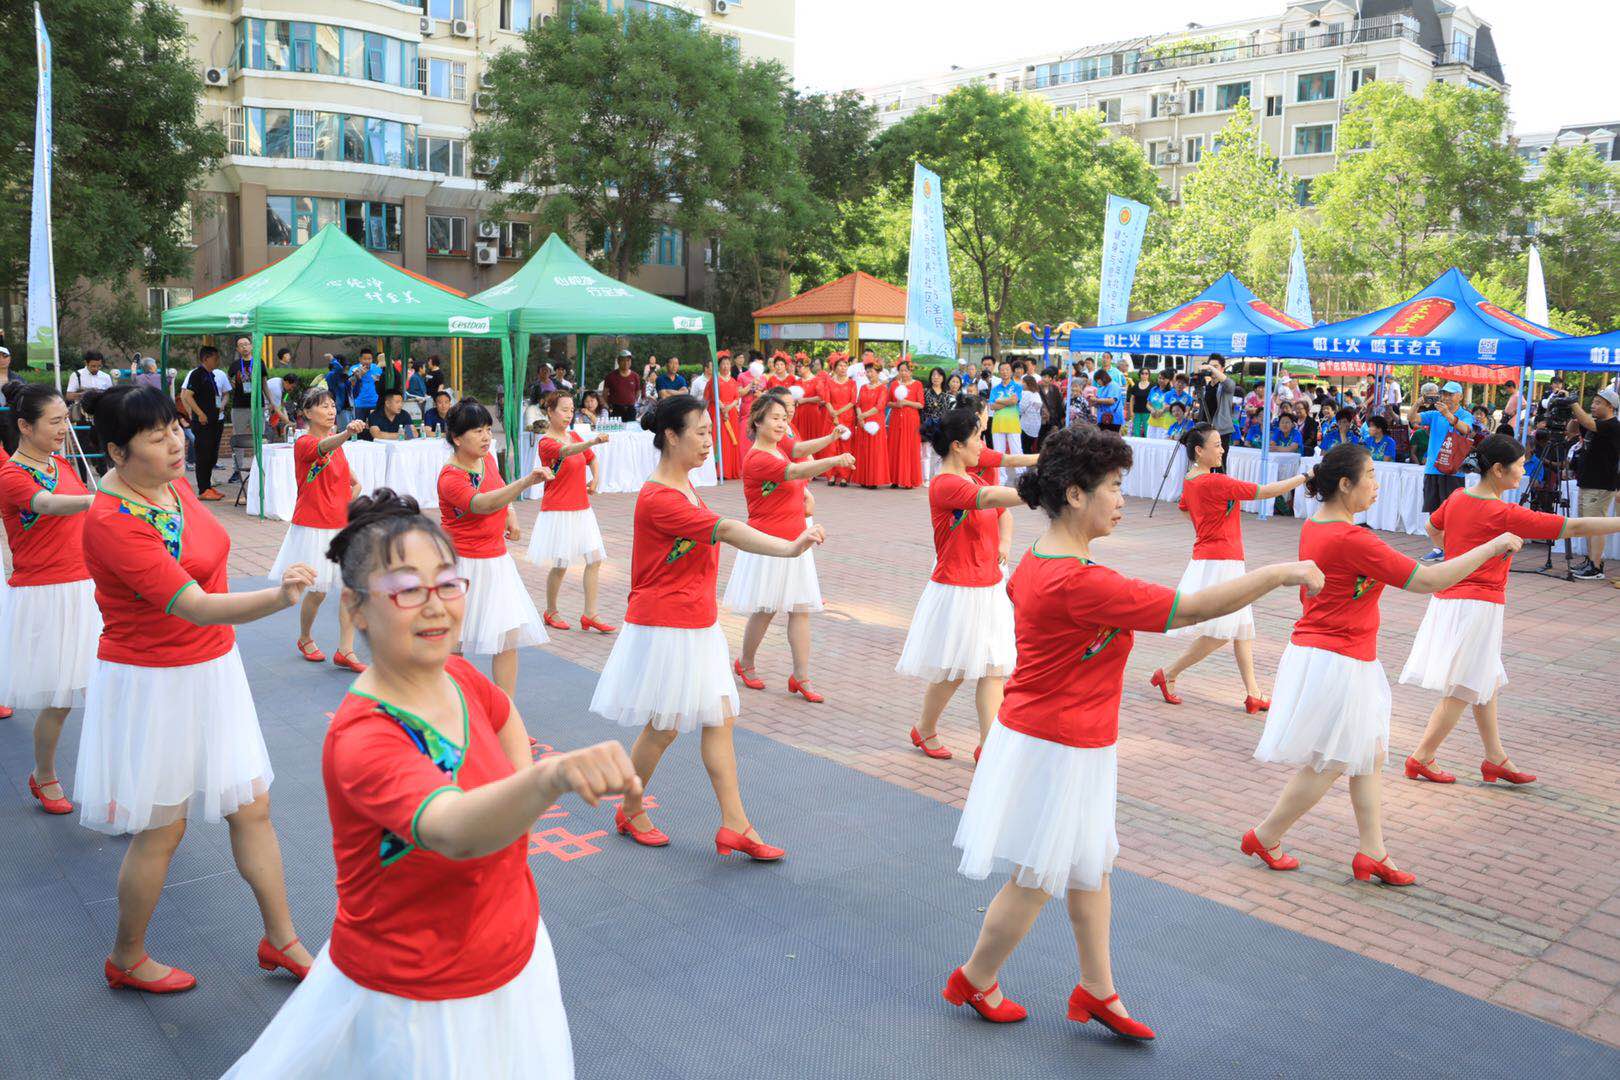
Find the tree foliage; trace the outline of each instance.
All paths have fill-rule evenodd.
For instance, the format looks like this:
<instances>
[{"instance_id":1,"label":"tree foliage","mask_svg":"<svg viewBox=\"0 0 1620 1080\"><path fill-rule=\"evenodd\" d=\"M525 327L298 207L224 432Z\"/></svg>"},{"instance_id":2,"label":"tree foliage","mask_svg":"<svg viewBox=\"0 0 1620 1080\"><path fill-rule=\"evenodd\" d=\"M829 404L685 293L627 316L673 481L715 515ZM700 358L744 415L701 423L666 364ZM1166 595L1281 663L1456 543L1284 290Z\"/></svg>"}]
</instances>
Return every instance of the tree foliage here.
<instances>
[{"instance_id":1,"label":"tree foliage","mask_svg":"<svg viewBox=\"0 0 1620 1080\"><path fill-rule=\"evenodd\" d=\"M223 132L199 119L201 76L190 54L184 22L174 7L159 0L42 0L42 12L53 43L53 240L59 303L65 321L84 305L96 286L123 287L133 272L153 283L188 272L191 257L187 198L228 149ZM0 106L0 290L21 291L27 283L37 75L32 4L6 4L0 17L0 63L10 75L11 92Z\"/></svg>"},{"instance_id":2,"label":"tree foliage","mask_svg":"<svg viewBox=\"0 0 1620 1080\"><path fill-rule=\"evenodd\" d=\"M1579 313L1604 329L1620 325L1620 280L1614 272L1615 247L1620 241L1620 214L1613 206L1616 176L1591 147L1555 147L1545 158L1541 175L1532 184L1531 193L1535 238L1542 253L1549 305L1554 310Z\"/></svg>"}]
</instances>

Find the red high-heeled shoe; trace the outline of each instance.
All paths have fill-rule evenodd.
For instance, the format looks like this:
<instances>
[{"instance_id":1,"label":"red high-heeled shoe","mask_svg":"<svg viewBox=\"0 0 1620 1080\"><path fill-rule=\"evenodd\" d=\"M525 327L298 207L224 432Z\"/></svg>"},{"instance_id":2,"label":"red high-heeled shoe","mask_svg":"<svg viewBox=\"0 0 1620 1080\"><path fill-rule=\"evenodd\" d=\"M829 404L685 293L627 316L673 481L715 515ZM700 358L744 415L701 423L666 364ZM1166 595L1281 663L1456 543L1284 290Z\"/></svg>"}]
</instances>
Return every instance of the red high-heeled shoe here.
<instances>
[{"instance_id":1,"label":"red high-heeled shoe","mask_svg":"<svg viewBox=\"0 0 1620 1080\"><path fill-rule=\"evenodd\" d=\"M825 699L822 695L811 690L808 684L808 680L801 682L791 675L788 681L788 690L790 694L798 694L804 697L809 703L823 703Z\"/></svg>"},{"instance_id":2,"label":"red high-heeled shoe","mask_svg":"<svg viewBox=\"0 0 1620 1080\"><path fill-rule=\"evenodd\" d=\"M1068 1019L1083 1023L1094 1018L1121 1037L1144 1041L1153 1040L1156 1036L1152 1029L1137 1020L1117 1014L1108 1008L1108 1004L1120 1000L1117 993L1106 999L1097 999L1078 984L1071 993L1068 1003Z\"/></svg>"},{"instance_id":3,"label":"red high-heeled shoe","mask_svg":"<svg viewBox=\"0 0 1620 1080\"><path fill-rule=\"evenodd\" d=\"M1182 705L1182 698L1171 691L1167 680L1162 669L1156 669L1150 680L1150 684L1160 690L1165 702L1174 705Z\"/></svg>"},{"instance_id":4,"label":"red high-heeled shoe","mask_svg":"<svg viewBox=\"0 0 1620 1080\"><path fill-rule=\"evenodd\" d=\"M1520 785L1532 783L1537 779L1535 775L1505 768L1501 765L1492 762L1488 759L1483 759L1481 765L1481 773L1484 781L1490 783L1503 780L1515 785Z\"/></svg>"},{"instance_id":5,"label":"red high-heeled shoe","mask_svg":"<svg viewBox=\"0 0 1620 1080\"><path fill-rule=\"evenodd\" d=\"M734 672L746 688L757 690L765 690L765 683L755 675L748 674L754 669L744 669L739 658L734 661Z\"/></svg>"},{"instance_id":6,"label":"red high-heeled shoe","mask_svg":"<svg viewBox=\"0 0 1620 1080\"><path fill-rule=\"evenodd\" d=\"M0 705L0 719L6 719L11 718L14 714L14 710L10 707Z\"/></svg>"},{"instance_id":7,"label":"red high-heeled shoe","mask_svg":"<svg viewBox=\"0 0 1620 1080\"><path fill-rule=\"evenodd\" d=\"M622 835L628 835L638 844L651 847L661 847L670 844L670 838L655 826L644 830L638 830L620 807L615 812L615 828Z\"/></svg>"},{"instance_id":8,"label":"red high-heeled shoe","mask_svg":"<svg viewBox=\"0 0 1620 1080\"><path fill-rule=\"evenodd\" d=\"M39 802L43 810L47 813L55 815L63 815L70 814L74 808L73 804L66 797L58 798L47 797L43 792L43 787L31 772L28 779L28 787L30 792ZM59 781L52 780L45 783L54 783Z\"/></svg>"},{"instance_id":9,"label":"red high-heeled shoe","mask_svg":"<svg viewBox=\"0 0 1620 1080\"><path fill-rule=\"evenodd\" d=\"M564 631L568 631L573 629L572 625L560 617L558 613L553 611L543 613L543 621L545 625L553 629Z\"/></svg>"},{"instance_id":10,"label":"red high-heeled shoe","mask_svg":"<svg viewBox=\"0 0 1620 1080\"><path fill-rule=\"evenodd\" d=\"M1252 829L1245 833L1240 842L1240 849L1244 854L1258 856L1273 871L1287 871L1297 869L1300 864L1296 858L1287 854L1273 855L1258 838L1255 830Z\"/></svg>"},{"instance_id":11,"label":"red high-heeled shoe","mask_svg":"<svg viewBox=\"0 0 1620 1080\"><path fill-rule=\"evenodd\" d=\"M1455 776L1436 767L1433 761L1428 764L1421 763L1413 756L1408 756L1403 767L1406 778L1414 780L1421 779L1440 784L1450 784L1455 782Z\"/></svg>"},{"instance_id":12,"label":"red high-heeled shoe","mask_svg":"<svg viewBox=\"0 0 1620 1080\"><path fill-rule=\"evenodd\" d=\"M999 982L981 991L972 984L959 968L951 973L942 992L943 998L954 1006L969 1005L985 1020L997 1023L1012 1023L1025 1019L1028 1014L1024 1007L1004 996L1000 1004L993 1006L987 1005L986 998L997 990Z\"/></svg>"},{"instance_id":13,"label":"red high-heeled shoe","mask_svg":"<svg viewBox=\"0 0 1620 1080\"><path fill-rule=\"evenodd\" d=\"M1378 877L1383 884L1391 886L1410 886L1416 882L1415 875L1389 866L1383 861L1375 859L1358 851L1352 862L1352 871L1356 881L1367 882L1374 876Z\"/></svg>"},{"instance_id":14,"label":"red high-heeled shoe","mask_svg":"<svg viewBox=\"0 0 1620 1080\"><path fill-rule=\"evenodd\" d=\"M975 765L979 762L982 750L982 744L975 746L974 757Z\"/></svg>"},{"instance_id":15,"label":"red high-heeled shoe","mask_svg":"<svg viewBox=\"0 0 1620 1080\"><path fill-rule=\"evenodd\" d=\"M928 757L941 760L950 760L953 756L952 752L942 745L936 748L932 748L926 745L926 741L914 726L910 731L910 738L914 746L921 750ZM937 735L930 737L937 739Z\"/></svg>"},{"instance_id":16,"label":"red high-heeled shoe","mask_svg":"<svg viewBox=\"0 0 1620 1080\"><path fill-rule=\"evenodd\" d=\"M1269 711L1270 704L1270 700L1250 695L1246 695L1244 703L1245 711L1250 714Z\"/></svg>"},{"instance_id":17,"label":"red high-heeled shoe","mask_svg":"<svg viewBox=\"0 0 1620 1080\"><path fill-rule=\"evenodd\" d=\"M357 674L364 673L367 669L367 665L359 661L356 655L351 651L345 652L340 650L334 653L332 659L334 665L351 671Z\"/></svg>"},{"instance_id":18,"label":"red high-heeled shoe","mask_svg":"<svg viewBox=\"0 0 1620 1080\"><path fill-rule=\"evenodd\" d=\"M257 960L261 969L272 972L280 968L289 972L299 981L304 981L311 967L294 962L285 951L300 942L296 937L280 949L273 946L267 938L261 938L257 952Z\"/></svg>"},{"instance_id":19,"label":"red high-heeled shoe","mask_svg":"<svg viewBox=\"0 0 1620 1080\"><path fill-rule=\"evenodd\" d=\"M126 970L115 966L110 958L104 962L104 973L109 989L125 988L155 994L177 993L189 990L198 985L195 976L176 967L157 980L141 980L131 973L150 958L144 953L140 960Z\"/></svg>"},{"instance_id":20,"label":"red high-heeled shoe","mask_svg":"<svg viewBox=\"0 0 1620 1080\"><path fill-rule=\"evenodd\" d=\"M581 628L594 630L602 634L610 634L616 632L618 627L601 621L593 616L582 616L580 622Z\"/></svg>"},{"instance_id":21,"label":"red high-heeled shoe","mask_svg":"<svg viewBox=\"0 0 1620 1080\"><path fill-rule=\"evenodd\" d=\"M744 834L722 826L716 833L715 842L717 854L725 856L735 852L740 852L749 856L752 860L769 862L779 860L785 856L785 850L751 839Z\"/></svg>"},{"instance_id":22,"label":"red high-heeled shoe","mask_svg":"<svg viewBox=\"0 0 1620 1080\"><path fill-rule=\"evenodd\" d=\"M326 655L320 650L312 639L306 639L295 643L300 654L306 661L314 663L323 663L326 659Z\"/></svg>"}]
</instances>

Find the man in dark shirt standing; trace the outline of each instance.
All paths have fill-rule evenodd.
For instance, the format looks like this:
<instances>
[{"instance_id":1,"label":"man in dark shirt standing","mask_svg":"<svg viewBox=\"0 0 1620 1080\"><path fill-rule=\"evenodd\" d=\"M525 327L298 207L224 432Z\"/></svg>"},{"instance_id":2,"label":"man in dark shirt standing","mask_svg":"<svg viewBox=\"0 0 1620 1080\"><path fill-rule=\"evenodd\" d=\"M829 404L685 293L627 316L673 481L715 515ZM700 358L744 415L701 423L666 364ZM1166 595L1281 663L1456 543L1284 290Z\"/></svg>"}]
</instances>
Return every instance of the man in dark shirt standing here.
<instances>
[{"instance_id":1,"label":"man in dark shirt standing","mask_svg":"<svg viewBox=\"0 0 1620 1080\"><path fill-rule=\"evenodd\" d=\"M1573 406L1574 419L1586 430L1576 469L1576 478L1579 495L1578 517L1609 516L1620 480L1620 395L1612 388L1604 388L1594 396L1590 413L1576 401ZM1575 577L1584 580L1604 580L1604 536L1587 539L1588 555L1584 562L1572 570Z\"/></svg>"},{"instance_id":2,"label":"man in dark shirt standing","mask_svg":"<svg viewBox=\"0 0 1620 1080\"><path fill-rule=\"evenodd\" d=\"M213 486L213 471L218 461L223 423L220 413L214 372L219 362L219 350L213 346L205 345L199 350L198 365L188 374L180 394L181 411L189 418L194 438L195 475L199 498L206 501L218 501L224 497Z\"/></svg>"},{"instance_id":3,"label":"man in dark shirt standing","mask_svg":"<svg viewBox=\"0 0 1620 1080\"><path fill-rule=\"evenodd\" d=\"M1206 421L1214 427L1219 435L1226 453L1230 454L1234 439L1233 403L1235 386L1227 376L1224 357L1219 354L1211 354L1205 368L1208 378L1204 391L1203 407ZM1227 468L1227 459L1223 456L1222 464L1212 471L1224 473Z\"/></svg>"},{"instance_id":4,"label":"man in dark shirt standing","mask_svg":"<svg viewBox=\"0 0 1620 1080\"><path fill-rule=\"evenodd\" d=\"M426 363L426 369L423 377L426 388L426 396L430 402L436 398L438 391L444 384L444 376L441 366L441 359L436 353L428 357Z\"/></svg>"},{"instance_id":5,"label":"man in dark shirt standing","mask_svg":"<svg viewBox=\"0 0 1620 1080\"><path fill-rule=\"evenodd\" d=\"M608 373L604 380L604 389L609 413L620 420L630 421L635 419L637 405L643 393L643 381L641 376L632 369L633 355L628 349L622 349L616 358L616 369Z\"/></svg>"}]
</instances>

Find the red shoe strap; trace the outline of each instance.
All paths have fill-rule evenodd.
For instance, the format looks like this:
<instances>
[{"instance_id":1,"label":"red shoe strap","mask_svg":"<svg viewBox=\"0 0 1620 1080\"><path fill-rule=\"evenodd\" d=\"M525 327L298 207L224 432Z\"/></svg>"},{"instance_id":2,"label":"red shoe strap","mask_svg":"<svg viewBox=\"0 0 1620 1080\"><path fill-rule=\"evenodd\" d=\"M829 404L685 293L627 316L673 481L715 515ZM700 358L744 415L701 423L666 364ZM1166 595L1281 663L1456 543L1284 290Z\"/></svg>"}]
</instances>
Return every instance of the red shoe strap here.
<instances>
[{"instance_id":1,"label":"red shoe strap","mask_svg":"<svg viewBox=\"0 0 1620 1080\"><path fill-rule=\"evenodd\" d=\"M296 936L284 946L277 947L271 944L271 948L279 953L283 953L300 943L300 939ZM267 944L270 940L266 938Z\"/></svg>"},{"instance_id":2,"label":"red shoe strap","mask_svg":"<svg viewBox=\"0 0 1620 1080\"><path fill-rule=\"evenodd\" d=\"M119 971L124 975L133 978L133 971L144 963L150 959L149 954L143 953L142 957L133 965L128 968L114 968Z\"/></svg>"}]
</instances>

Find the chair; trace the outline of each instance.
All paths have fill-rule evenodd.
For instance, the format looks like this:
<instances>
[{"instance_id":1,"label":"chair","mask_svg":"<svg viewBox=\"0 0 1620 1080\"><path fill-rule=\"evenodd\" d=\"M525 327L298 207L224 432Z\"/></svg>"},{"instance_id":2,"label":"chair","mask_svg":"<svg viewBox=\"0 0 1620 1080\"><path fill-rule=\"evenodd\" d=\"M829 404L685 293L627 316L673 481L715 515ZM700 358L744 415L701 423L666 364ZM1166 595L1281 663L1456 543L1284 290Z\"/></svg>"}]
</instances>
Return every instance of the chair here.
<instances>
[{"instance_id":1,"label":"chair","mask_svg":"<svg viewBox=\"0 0 1620 1080\"><path fill-rule=\"evenodd\" d=\"M251 452L254 447L254 438L251 431L244 434L237 434L233 432L229 441L229 447L233 457L236 450L242 450L249 451L249 468L242 470L239 485L235 497L233 505L240 506L245 505L247 484L251 473Z\"/></svg>"}]
</instances>

